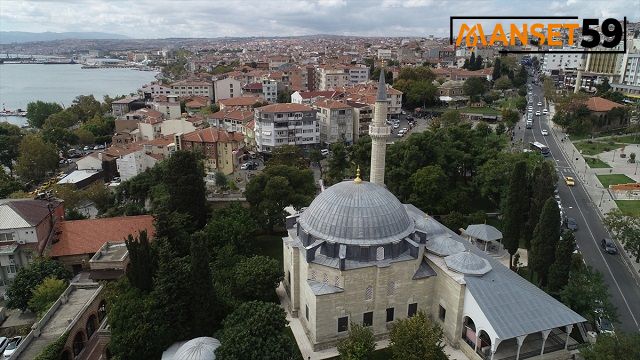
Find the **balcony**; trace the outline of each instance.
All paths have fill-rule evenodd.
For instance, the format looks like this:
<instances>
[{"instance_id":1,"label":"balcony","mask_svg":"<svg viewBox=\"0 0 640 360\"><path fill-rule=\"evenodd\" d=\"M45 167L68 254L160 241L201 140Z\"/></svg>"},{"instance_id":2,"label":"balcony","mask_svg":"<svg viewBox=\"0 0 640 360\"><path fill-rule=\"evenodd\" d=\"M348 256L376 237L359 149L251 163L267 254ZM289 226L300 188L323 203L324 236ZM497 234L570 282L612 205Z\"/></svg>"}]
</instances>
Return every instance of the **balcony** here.
<instances>
[{"instance_id":1,"label":"balcony","mask_svg":"<svg viewBox=\"0 0 640 360\"><path fill-rule=\"evenodd\" d=\"M370 125L369 128L369 135L372 136L380 136L378 137L385 136L389 136L390 134L390 130L389 126L385 126L379 127L381 126Z\"/></svg>"}]
</instances>

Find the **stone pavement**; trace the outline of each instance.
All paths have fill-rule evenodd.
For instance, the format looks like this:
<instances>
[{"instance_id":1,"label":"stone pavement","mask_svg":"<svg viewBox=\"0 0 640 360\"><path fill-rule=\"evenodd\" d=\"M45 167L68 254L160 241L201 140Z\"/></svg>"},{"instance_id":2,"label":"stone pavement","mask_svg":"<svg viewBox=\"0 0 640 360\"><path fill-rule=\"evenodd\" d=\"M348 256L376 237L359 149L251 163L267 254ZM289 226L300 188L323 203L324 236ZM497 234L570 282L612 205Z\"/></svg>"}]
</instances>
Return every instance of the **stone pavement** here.
<instances>
[{"instance_id":1,"label":"stone pavement","mask_svg":"<svg viewBox=\"0 0 640 360\"><path fill-rule=\"evenodd\" d=\"M608 164L612 168L590 168L587 164L583 156L558 125L554 124L552 120L555 110L554 105L550 104L549 109L549 120L551 128L551 133L555 138L560 149L569 160L569 164L572 168L577 176L576 180L581 181L583 186L590 198L593 204L598 210L601 219L610 211L618 208L617 205L607 189L603 187L596 175L609 174L623 174L631 178L636 182L640 182L640 171L637 164L631 164L627 162L628 158L620 158L620 149L602 153L592 157L596 157ZM622 251L627 264L636 270L631 272L637 277L640 270L640 265L633 260L626 251ZM624 152L628 154L634 152L638 155L640 161L640 145L635 144L625 146Z\"/></svg>"}]
</instances>

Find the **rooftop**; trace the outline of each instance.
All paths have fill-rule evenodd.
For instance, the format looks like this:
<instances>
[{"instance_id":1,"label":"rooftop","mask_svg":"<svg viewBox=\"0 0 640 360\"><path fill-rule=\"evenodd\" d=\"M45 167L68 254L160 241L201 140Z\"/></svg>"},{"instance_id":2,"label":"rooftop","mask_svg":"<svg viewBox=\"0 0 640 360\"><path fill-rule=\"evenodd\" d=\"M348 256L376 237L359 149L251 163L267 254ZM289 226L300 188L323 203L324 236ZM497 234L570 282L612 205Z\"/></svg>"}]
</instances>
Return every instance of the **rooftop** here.
<instances>
[{"instance_id":1,"label":"rooftop","mask_svg":"<svg viewBox=\"0 0 640 360\"><path fill-rule=\"evenodd\" d=\"M624 106L622 105L604 98L599 97L595 96L597 97L592 97L587 100L586 103L587 108L591 111L598 112L607 112L615 108L622 107Z\"/></svg>"},{"instance_id":2,"label":"rooftop","mask_svg":"<svg viewBox=\"0 0 640 360\"><path fill-rule=\"evenodd\" d=\"M194 131L183 135L181 140L185 141L206 143L229 142L240 142L244 140L244 136L238 132L228 132L225 130L215 127L211 127L203 129Z\"/></svg>"},{"instance_id":3,"label":"rooftop","mask_svg":"<svg viewBox=\"0 0 640 360\"><path fill-rule=\"evenodd\" d=\"M53 206L52 210L60 205L61 203L57 201L48 202L43 200L23 199L6 199L4 200L0 200L0 229L10 229L36 226L37 225L49 216L49 204L51 203Z\"/></svg>"},{"instance_id":4,"label":"rooftop","mask_svg":"<svg viewBox=\"0 0 640 360\"><path fill-rule=\"evenodd\" d=\"M262 112L289 112L308 111L312 111L313 109L307 105L292 103L278 103L276 104L272 104L257 108Z\"/></svg>"}]
</instances>

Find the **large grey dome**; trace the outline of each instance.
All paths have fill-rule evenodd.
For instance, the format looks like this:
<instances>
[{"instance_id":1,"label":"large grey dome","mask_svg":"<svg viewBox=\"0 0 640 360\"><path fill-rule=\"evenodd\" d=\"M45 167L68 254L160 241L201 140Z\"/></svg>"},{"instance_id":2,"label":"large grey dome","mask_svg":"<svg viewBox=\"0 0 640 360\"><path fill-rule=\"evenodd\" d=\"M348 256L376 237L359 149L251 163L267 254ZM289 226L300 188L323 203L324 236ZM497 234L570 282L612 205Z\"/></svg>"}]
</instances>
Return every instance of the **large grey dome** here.
<instances>
[{"instance_id":1,"label":"large grey dome","mask_svg":"<svg viewBox=\"0 0 640 360\"><path fill-rule=\"evenodd\" d=\"M387 243L404 238L414 232L414 221L409 216L405 208L398 199L385 188L369 182L344 181L328 188L316 197L307 209L301 215L298 222L300 226L315 238L339 243L365 245L369 244L373 245Z\"/></svg>"}]
</instances>

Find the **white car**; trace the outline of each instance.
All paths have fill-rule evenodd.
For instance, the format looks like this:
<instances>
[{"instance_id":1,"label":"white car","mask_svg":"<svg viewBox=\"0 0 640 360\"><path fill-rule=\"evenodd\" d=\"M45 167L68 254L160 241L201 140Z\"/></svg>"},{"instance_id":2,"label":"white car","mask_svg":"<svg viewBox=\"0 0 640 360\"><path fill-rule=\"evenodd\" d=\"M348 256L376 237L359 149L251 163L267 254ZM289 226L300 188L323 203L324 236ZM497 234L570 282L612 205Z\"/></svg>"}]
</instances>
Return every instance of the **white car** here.
<instances>
[{"instance_id":1,"label":"white car","mask_svg":"<svg viewBox=\"0 0 640 360\"><path fill-rule=\"evenodd\" d=\"M535 114L536 116L540 116L541 115L540 111L536 111Z\"/></svg>"},{"instance_id":2,"label":"white car","mask_svg":"<svg viewBox=\"0 0 640 360\"><path fill-rule=\"evenodd\" d=\"M0 355L4 351L7 346L9 342L9 341L10 340L5 337L0 337Z\"/></svg>"},{"instance_id":3,"label":"white car","mask_svg":"<svg viewBox=\"0 0 640 360\"><path fill-rule=\"evenodd\" d=\"M325 156L325 157L329 155L330 152L329 149L322 149L320 150L321 154L321 155Z\"/></svg>"},{"instance_id":4,"label":"white car","mask_svg":"<svg viewBox=\"0 0 640 360\"><path fill-rule=\"evenodd\" d=\"M548 110L547 109L543 109L542 113L545 115L549 114L548 113Z\"/></svg>"},{"instance_id":5,"label":"white car","mask_svg":"<svg viewBox=\"0 0 640 360\"><path fill-rule=\"evenodd\" d=\"M399 128L399 124L397 123L396 122L393 126L393 129L398 129Z\"/></svg>"},{"instance_id":6,"label":"white car","mask_svg":"<svg viewBox=\"0 0 640 360\"><path fill-rule=\"evenodd\" d=\"M3 353L3 359L7 359L11 358L12 354L13 354L20 343L22 339L22 336L16 336L11 339L8 343Z\"/></svg>"},{"instance_id":7,"label":"white car","mask_svg":"<svg viewBox=\"0 0 640 360\"><path fill-rule=\"evenodd\" d=\"M542 106L542 103L540 102L537 103L538 106Z\"/></svg>"},{"instance_id":8,"label":"white car","mask_svg":"<svg viewBox=\"0 0 640 360\"><path fill-rule=\"evenodd\" d=\"M548 135L548 131L546 129L542 129L541 132L543 136L547 136Z\"/></svg>"}]
</instances>

